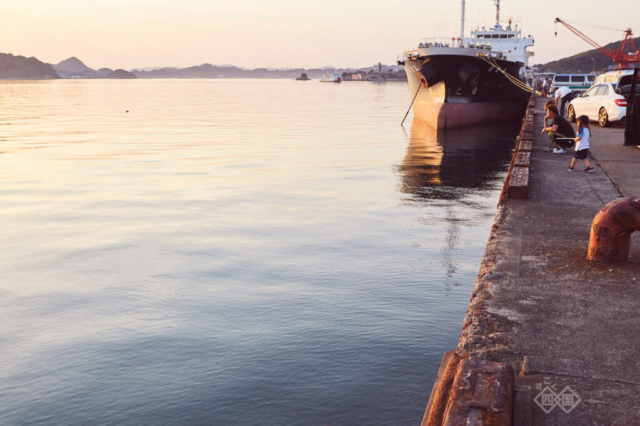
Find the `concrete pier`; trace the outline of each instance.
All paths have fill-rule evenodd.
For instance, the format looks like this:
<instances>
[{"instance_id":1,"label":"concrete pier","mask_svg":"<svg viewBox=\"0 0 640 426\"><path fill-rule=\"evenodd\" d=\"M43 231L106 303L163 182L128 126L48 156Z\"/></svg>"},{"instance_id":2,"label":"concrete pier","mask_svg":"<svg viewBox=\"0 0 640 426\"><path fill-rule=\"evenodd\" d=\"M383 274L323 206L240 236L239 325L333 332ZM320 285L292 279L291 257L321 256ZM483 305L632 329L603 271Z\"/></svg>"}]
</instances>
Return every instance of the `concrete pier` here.
<instances>
[{"instance_id":1,"label":"concrete pier","mask_svg":"<svg viewBox=\"0 0 640 426\"><path fill-rule=\"evenodd\" d=\"M514 420L514 425L640 425L640 231L632 236L630 258L627 263L613 264L590 263L586 258L592 220L602 206L622 196L640 197L640 148L623 146L624 126L604 129L592 122L591 159L596 172L583 173L584 163L579 159L574 172L567 171L573 153L555 154L544 150L550 143L548 137L542 134L544 97L536 101L529 127L533 126L527 199L502 198L463 326L456 355L501 363L512 367L515 374L515 386L530 393L526 415ZM427 424L428 412L422 425Z\"/></svg>"}]
</instances>

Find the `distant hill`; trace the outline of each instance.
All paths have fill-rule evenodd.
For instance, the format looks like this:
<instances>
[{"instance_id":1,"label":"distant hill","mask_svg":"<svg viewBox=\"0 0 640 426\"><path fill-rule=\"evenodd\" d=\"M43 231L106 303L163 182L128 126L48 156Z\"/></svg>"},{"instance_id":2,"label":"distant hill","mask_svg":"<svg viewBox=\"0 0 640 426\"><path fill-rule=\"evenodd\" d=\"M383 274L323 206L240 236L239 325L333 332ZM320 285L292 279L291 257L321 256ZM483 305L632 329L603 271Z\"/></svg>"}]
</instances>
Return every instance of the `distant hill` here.
<instances>
[{"instance_id":1,"label":"distant hill","mask_svg":"<svg viewBox=\"0 0 640 426\"><path fill-rule=\"evenodd\" d=\"M282 69L266 68L248 69L234 66L205 64L183 68L171 67L138 69L131 71L120 69L101 68L97 70L92 69L76 57L71 57L53 65L44 63L34 58L28 58L6 54L0 54L0 79L50 79L54 78L73 79L100 79L107 78L111 79L154 78L171 79L182 78L186 79L233 78L272 79L295 79L303 73L307 74L310 79L318 79L327 73L352 73L358 71L370 72L374 67L352 68L339 68L327 67L309 69L299 68L290 68ZM392 65L384 69L388 70L381 80L406 80L405 76L397 74L403 68Z\"/></svg>"},{"instance_id":2,"label":"distant hill","mask_svg":"<svg viewBox=\"0 0 640 426\"><path fill-rule=\"evenodd\" d=\"M44 63L33 57L27 58L23 56L16 56L9 54L0 53L0 79L55 79L60 77L58 75L51 65Z\"/></svg>"},{"instance_id":3,"label":"distant hill","mask_svg":"<svg viewBox=\"0 0 640 426\"><path fill-rule=\"evenodd\" d=\"M128 71L121 69L113 70L109 68L102 68L98 70L95 70L87 66L79 59L75 57L71 57L53 66L54 68L61 77L67 79L99 79L103 78L114 79L133 79L137 78L135 75Z\"/></svg>"},{"instance_id":4,"label":"distant hill","mask_svg":"<svg viewBox=\"0 0 640 426\"><path fill-rule=\"evenodd\" d=\"M252 70L231 66L220 66L208 64L201 65L184 68L167 67L163 68L140 70L134 70L131 72L139 78L250 78L271 78L294 79L305 73L312 79L319 79L323 74L330 73L338 73L358 71L358 70L368 72L373 67L367 67L354 69L350 68L345 69L328 67L308 69L301 68L289 69L275 69L259 68ZM399 68L392 65L391 69Z\"/></svg>"},{"instance_id":5,"label":"distant hill","mask_svg":"<svg viewBox=\"0 0 640 426\"><path fill-rule=\"evenodd\" d=\"M607 56L595 49L583 52L576 55L536 66L540 72L549 72L558 73L562 72L569 73L592 73L594 66L593 57L595 60L595 68L596 72L601 72L610 66L617 65ZM618 41L603 46L608 49L619 49L622 41ZM634 39L635 46L640 48L640 37Z\"/></svg>"},{"instance_id":6,"label":"distant hill","mask_svg":"<svg viewBox=\"0 0 640 426\"><path fill-rule=\"evenodd\" d=\"M117 69L106 76L107 79L137 79L137 77L132 73L122 69Z\"/></svg>"},{"instance_id":7,"label":"distant hill","mask_svg":"<svg viewBox=\"0 0 640 426\"><path fill-rule=\"evenodd\" d=\"M90 70L85 64L76 57L72 57L62 61L56 65L54 65L54 69L62 71L71 72L80 72Z\"/></svg>"},{"instance_id":8,"label":"distant hill","mask_svg":"<svg viewBox=\"0 0 640 426\"><path fill-rule=\"evenodd\" d=\"M316 70L307 70L303 69L291 70L271 70L263 69L249 70L243 69L233 66L216 66L209 64L202 64L202 65L180 68L169 67L147 70L135 70L131 71L139 78L294 78L299 76L302 72L306 72L310 78L318 78L326 72L320 69Z\"/></svg>"},{"instance_id":9,"label":"distant hill","mask_svg":"<svg viewBox=\"0 0 640 426\"><path fill-rule=\"evenodd\" d=\"M99 72L88 67L82 61L75 57L72 57L52 66L62 78L104 78Z\"/></svg>"},{"instance_id":10,"label":"distant hill","mask_svg":"<svg viewBox=\"0 0 640 426\"><path fill-rule=\"evenodd\" d=\"M114 70L107 68L99 68L101 69L97 70L98 74L99 74L103 77L107 77L108 75L114 71Z\"/></svg>"}]
</instances>

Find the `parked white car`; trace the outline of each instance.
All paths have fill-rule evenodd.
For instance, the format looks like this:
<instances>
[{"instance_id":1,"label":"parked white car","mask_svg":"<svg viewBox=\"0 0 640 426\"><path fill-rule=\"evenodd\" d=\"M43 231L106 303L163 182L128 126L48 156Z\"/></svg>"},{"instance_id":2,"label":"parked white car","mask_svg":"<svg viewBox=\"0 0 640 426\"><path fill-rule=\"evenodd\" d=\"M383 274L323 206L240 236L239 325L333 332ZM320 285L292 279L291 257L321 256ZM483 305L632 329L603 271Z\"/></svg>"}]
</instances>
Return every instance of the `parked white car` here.
<instances>
[{"instance_id":1,"label":"parked white car","mask_svg":"<svg viewBox=\"0 0 640 426\"><path fill-rule=\"evenodd\" d=\"M568 117L571 122L575 122L577 117L583 115L588 116L591 121L597 120L601 127L608 127L614 122L622 120L626 117L627 99L616 91L615 86L610 83L601 83L592 87L581 96L572 100L568 109Z\"/></svg>"}]
</instances>

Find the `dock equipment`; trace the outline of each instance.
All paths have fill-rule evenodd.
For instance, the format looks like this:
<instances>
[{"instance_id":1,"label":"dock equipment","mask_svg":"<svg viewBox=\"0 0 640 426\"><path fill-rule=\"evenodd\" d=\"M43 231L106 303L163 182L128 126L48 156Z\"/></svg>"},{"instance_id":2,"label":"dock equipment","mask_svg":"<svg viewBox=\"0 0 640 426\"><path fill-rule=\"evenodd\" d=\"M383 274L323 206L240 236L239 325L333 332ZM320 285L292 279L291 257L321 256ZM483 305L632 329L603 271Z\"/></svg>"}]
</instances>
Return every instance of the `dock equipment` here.
<instances>
[{"instance_id":1,"label":"dock equipment","mask_svg":"<svg viewBox=\"0 0 640 426\"><path fill-rule=\"evenodd\" d=\"M633 40L633 33L631 28L623 30L625 37L619 50L605 48L565 21L561 20L560 18L556 18L555 23L560 23L568 29L600 52L609 57L616 63L618 63L620 69L629 68L635 63L640 62L640 51L637 49ZM628 46L634 50L631 52L626 52Z\"/></svg>"},{"instance_id":2,"label":"dock equipment","mask_svg":"<svg viewBox=\"0 0 640 426\"><path fill-rule=\"evenodd\" d=\"M524 424L517 420L515 413L523 412L525 418L530 417L530 407L519 403L514 382L515 375L512 365L482 360L452 351L444 356L425 415L420 426L512 426Z\"/></svg>"},{"instance_id":3,"label":"dock equipment","mask_svg":"<svg viewBox=\"0 0 640 426\"><path fill-rule=\"evenodd\" d=\"M632 198L622 198L611 202L602 207L595 216L592 224L587 259L592 261L609 262L624 262L628 260L630 248L631 234L636 231L640 231L640 199Z\"/></svg>"}]
</instances>

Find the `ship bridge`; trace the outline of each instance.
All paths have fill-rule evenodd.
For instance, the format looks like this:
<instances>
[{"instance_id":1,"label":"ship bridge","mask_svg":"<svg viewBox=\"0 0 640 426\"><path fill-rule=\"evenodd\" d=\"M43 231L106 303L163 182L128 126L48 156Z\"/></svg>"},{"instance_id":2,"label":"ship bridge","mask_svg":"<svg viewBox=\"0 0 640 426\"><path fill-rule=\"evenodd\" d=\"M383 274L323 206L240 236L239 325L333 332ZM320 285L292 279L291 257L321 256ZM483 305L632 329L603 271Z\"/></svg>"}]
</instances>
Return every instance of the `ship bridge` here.
<instances>
[{"instance_id":1,"label":"ship bridge","mask_svg":"<svg viewBox=\"0 0 640 426\"><path fill-rule=\"evenodd\" d=\"M520 62L528 66L528 57L533 56L533 52L527 52L527 48L533 46L535 42L533 36L522 37L522 33L516 25L515 30L512 30L511 25L507 26L506 29L496 25L495 27L488 29L482 28L471 32L471 36L465 40L467 44L484 45L490 44L495 51L500 51L505 55L507 60Z\"/></svg>"}]
</instances>

